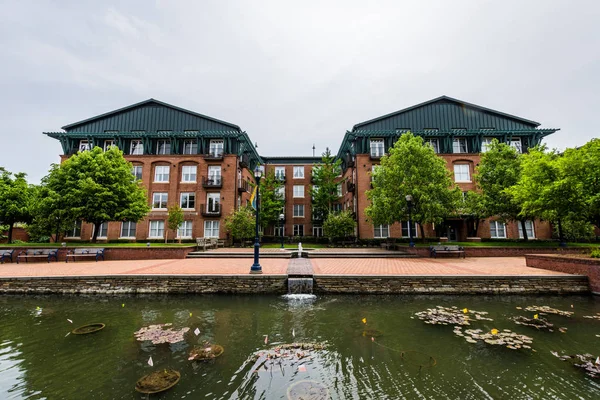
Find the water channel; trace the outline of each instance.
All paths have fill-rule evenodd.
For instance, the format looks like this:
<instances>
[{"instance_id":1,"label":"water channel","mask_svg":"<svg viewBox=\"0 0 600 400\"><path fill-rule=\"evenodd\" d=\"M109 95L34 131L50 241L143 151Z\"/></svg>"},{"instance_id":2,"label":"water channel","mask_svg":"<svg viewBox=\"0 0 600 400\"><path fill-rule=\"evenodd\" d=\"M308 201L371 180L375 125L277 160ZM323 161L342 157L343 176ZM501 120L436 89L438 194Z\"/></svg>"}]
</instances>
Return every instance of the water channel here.
<instances>
[{"instance_id":1,"label":"water channel","mask_svg":"<svg viewBox=\"0 0 600 400\"><path fill-rule=\"evenodd\" d=\"M594 379L551 354L600 353L600 320L582 318L600 313L600 301L595 297L505 296L324 296L301 300L269 296L152 296L145 297L56 296L0 296L0 399L286 399L294 395L297 382L308 381L332 399L523 399L527 398L600 399L600 379ZM476 321L471 325L484 331L508 329L532 337L532 349L513 350L480 342L473 344L454 334L452 326L428 325L416 317L415 313L438 305L486 311L493 321ZM530 305L544 305L575 312L573 317L547 315L548 320L567 331L546 332L514 324L509 317L534 314L516 308ZM167 392L147 397L134 391L135 381L144 375L161 368L173 368L181 372L181 381ZM142 327L158 323L172 323L175 328L190 327L183 343L157 345L136 341L133 333ZM272 346L293 342L320 343L327 345L324 349L309 351L295 359L259 362ZM209 362L188 361L190 346L204 342L221 344L225 350L222 356ZM95 322L106 323L106 328L96 333L77 336L69 333L74 327ZM366 329L377 331L377 337Z\"/></svg>"}]
</instances>

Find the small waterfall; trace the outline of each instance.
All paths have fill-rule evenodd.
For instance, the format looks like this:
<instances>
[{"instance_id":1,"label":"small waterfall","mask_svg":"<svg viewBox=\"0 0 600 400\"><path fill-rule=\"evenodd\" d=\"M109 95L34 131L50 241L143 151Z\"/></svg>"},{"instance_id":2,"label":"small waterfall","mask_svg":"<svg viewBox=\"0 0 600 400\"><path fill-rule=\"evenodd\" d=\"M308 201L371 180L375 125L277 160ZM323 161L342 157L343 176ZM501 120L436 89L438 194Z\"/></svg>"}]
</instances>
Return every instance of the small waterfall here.
<instances>
[{"instance_id":1,"label":"small waterfall","mask_svg":"<svg viewBox=\"0 0 600 400\"><path fill-rule=\"evenodd\" d=\"M288 294L313 294L313 277L288 277Z\"/></svg>"}]
</instances>

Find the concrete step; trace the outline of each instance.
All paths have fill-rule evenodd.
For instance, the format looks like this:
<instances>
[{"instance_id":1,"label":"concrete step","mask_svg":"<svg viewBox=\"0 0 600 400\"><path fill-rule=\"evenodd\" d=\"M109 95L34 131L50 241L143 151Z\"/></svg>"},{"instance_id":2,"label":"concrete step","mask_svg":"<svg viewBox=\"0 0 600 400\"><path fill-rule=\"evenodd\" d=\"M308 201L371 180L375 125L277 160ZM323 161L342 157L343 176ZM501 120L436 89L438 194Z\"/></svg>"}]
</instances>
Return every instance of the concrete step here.
<instances>
[{"instance_id":1,"label":"concrete step","mask_svg":"<svg viewBox=\"0 0 600 400\"><path fill-rule=\"evenodd\" d=\"M252 259L255 255L252 253L237 253L233 252L229 253L211 252L190 252L185 258L245 258ZM291 258L293 254L286 252L280 253L260 253L260 258Z\"/></svg>"}]
</instances>

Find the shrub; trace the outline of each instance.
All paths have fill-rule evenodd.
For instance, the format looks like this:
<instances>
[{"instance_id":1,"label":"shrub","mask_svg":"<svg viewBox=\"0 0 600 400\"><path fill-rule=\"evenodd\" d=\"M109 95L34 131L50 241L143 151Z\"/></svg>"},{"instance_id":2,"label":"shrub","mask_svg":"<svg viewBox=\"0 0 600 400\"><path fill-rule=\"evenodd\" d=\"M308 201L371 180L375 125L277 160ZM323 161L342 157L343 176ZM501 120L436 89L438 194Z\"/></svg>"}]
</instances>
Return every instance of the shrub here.
<instances>
[{"instance_id":1,"label":"shrub","mask_svg":"<svg viewBox=\"0 0 600 400\"><path fill-rule=\"evenodd\" d=\"M592 258L600 258L600 248L592 250L591 255Z\"/></svg>"}]
</instances>

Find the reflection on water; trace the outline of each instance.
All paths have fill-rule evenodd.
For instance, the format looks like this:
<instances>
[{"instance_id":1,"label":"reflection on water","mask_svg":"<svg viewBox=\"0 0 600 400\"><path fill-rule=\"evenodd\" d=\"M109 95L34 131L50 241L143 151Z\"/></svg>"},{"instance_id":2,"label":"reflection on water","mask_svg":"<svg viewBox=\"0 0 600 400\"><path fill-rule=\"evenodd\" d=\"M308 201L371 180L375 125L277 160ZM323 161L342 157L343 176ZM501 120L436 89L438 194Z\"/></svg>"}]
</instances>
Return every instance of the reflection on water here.
<instances>
[{"instance_id":1,"label":"reflection on water","mask_svg":"<svg viewBox=\"0 0 600 400\"><path fill-rule=\"evenodd\" d=\"M581 318L600 312L600 302L592 297L537 297L345 296L306 297L224 296L118 297L0 296L0 399L119 399L146 398L132 389L138 378L156 369L169 367L179 370L182 376L180 384L159 397L165 399L284 399L308 393L317 398L325 393L332 399L392 399L439 398L465 399L530 398L583 399L600 398L600 384L550 354L600 353L600 321ZM514 351L481 343L471 344L453 334L451 326L426 325L413 314L436 305L466 307L488 312L493 321L476 321L472 327L484 330L509 329L532 337L534 351ZM532 328L515 325L509 318L518 315L530 315L515 307L546 305L575 312L575 317L545 316L556 325L568 328L567 332L539 332ZM190 327L185 343L155 345L136 341L132 333L144 326L168 322L175 328ZM190 347L207 342L222 345L226 352L220 357L208 363L188 362ZM92 322L104 322L107 328L97 333L83 336L67 335L73 328ZM292 343L323 344L325 348L290 350L283 345ZM153 359L154 367L148 365L149 356Z\"/></svg>"}]
</instances>

